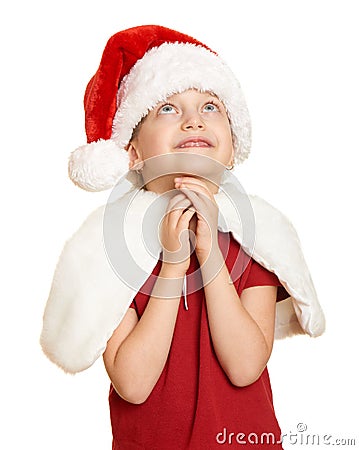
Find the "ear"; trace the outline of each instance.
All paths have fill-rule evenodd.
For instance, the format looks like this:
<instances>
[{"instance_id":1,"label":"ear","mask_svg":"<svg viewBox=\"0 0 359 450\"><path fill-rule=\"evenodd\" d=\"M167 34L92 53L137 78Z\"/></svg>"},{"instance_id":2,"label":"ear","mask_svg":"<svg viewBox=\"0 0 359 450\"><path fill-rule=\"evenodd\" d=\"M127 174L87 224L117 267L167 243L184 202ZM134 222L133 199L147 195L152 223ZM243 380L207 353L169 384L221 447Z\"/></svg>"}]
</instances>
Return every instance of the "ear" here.
<instances>
[{"instance_id":1,"label":"ear","mask_svg":"<svg viewBox=\"0 0 359 450\"><path fill-rule=\"evenodd\" d=\"M232 151L231 156L228 162L228 165L233 165L234 163L234 149L232 146Z\"/></svg>"},{"instance_id":2,"label":"ear","mask_svg":"<svg viewBox=\"0 0 359 450\"><path fill-rule=\"evenodd\" d=\"M129 169L134 170L139 163L143 162L140 152L137 149L132 140L126 147L127 152L128 150L129 162Z\"/></svg>"}]
</instances>

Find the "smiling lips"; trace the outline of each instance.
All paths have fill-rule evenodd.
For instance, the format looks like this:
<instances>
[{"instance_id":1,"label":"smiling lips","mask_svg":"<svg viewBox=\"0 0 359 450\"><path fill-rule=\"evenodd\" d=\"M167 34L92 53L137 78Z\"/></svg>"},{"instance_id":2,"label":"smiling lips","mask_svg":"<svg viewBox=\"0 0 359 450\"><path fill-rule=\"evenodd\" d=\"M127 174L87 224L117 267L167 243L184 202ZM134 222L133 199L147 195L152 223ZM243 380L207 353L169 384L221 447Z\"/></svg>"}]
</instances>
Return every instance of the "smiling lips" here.
<instances>
[{"instance_id":1,"label":"smiling lips","mask_svg":"<svg viewBox=\"0 0 359 450\"><path fill-rule=\"evenodd\" d=\"M210 148L208 147L213 147L213 145L207 138L199 137L189 137L179 142L176 148L182 149L186 148L205 147Z\"/></svg>"}]
</instances>

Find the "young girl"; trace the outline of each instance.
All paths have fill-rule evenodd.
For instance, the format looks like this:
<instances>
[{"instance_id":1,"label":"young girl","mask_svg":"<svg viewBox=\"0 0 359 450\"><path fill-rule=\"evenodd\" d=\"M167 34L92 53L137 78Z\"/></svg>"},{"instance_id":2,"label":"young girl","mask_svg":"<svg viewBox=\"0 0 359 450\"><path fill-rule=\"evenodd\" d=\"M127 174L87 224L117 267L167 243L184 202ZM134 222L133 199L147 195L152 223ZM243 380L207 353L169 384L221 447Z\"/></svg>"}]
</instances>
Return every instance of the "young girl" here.
<instances>
[{"instance_id":1,"label":"young girl","mask_svg":"<svg viewBox=\"0 0 359 450\"><path fill-rule=\"evenodd\" d=\"M88 85L85 96L86 128L89 143L72 153L69 163L69 177L82 188L97 191L115 186L122 177L134 184L130 191L93 213L66 245L59 261L45 312L41 344L48 357L66 371L73 373L87 369L101 354L111 381L110 406L114 449L210 449L240 445L251 448L281 448L280 429L275 415L267 366L274 338L301 333L318 336L324 331L324 318L293 227L281 213L259 198L246 196L229 170L248 156L250 147L250 121L240 86L232 73L216 54L193 38L159 26L142 26L123 31L113 36L106 46L99 69Z\"/></svg>"}]
</instances>

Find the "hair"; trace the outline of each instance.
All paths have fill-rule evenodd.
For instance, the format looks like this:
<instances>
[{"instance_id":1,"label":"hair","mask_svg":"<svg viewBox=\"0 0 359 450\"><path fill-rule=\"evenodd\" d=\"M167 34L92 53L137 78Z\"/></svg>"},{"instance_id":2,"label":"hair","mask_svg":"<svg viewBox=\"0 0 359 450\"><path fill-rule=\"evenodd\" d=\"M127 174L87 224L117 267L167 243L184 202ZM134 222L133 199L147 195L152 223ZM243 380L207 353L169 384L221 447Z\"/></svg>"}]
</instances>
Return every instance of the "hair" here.
<instances>
[{"instance_id":1,"label":"hair","mask_svg":"<svg viewBox=\"0 0 359 450\"><path fill-rule=\"evenodd\" d=\"M139 132L141 127L147 116L147 113L138 123L133 130L131 137L129 141L130 142L132 142L137 136Z\"/></svg>"}]
</instances>

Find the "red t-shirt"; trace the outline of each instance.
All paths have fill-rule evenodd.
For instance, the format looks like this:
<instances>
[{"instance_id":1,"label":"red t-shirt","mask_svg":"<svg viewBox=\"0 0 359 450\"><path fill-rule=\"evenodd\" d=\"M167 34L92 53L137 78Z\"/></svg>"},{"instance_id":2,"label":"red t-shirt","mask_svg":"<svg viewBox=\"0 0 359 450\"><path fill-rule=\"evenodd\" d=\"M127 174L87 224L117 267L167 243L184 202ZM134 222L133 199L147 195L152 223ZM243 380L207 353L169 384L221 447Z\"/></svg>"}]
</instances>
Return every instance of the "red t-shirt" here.
<instances>
[{"instance_id":1,"label":"red t-shirt","mask_svg":"<svg viewBox=\"0 0 359 450\"><path fill-rule=\"evenodd\" d=\"M206 450L237 447L256 449L282 449L281 444L277 444L281 433L275 414L269 377L267 367L256 382L244 387L236 387L229 380L219 363L213 348L207 317L204 289L195 290L195 284L202 281L201 277L190 277L191 272L200 274L198 259L193 251L190 261L190 266L187 272L187 296L188 310L185 309L183 298L181 300L169 355L161 376L147 400L142 404L137 405L124 401L111 386L109 398L113 438L113 450L133 450L137 449L156 450ZM248 287L265 285L280 286L277 297L278 301L288 296L276 276L245 255L230 233L218 232L218 241L230 273L234 267L237 274L243 273L236 279L231 275L238 294ZM131 307L135 308L140 319L151 296L141 292L142 288L135 297ZM156 277L150 277L143 286L147 293L151 291ZM161 260L159 260L151 275L158 275L161 267Z\"/></svg>"}]
</instances>

